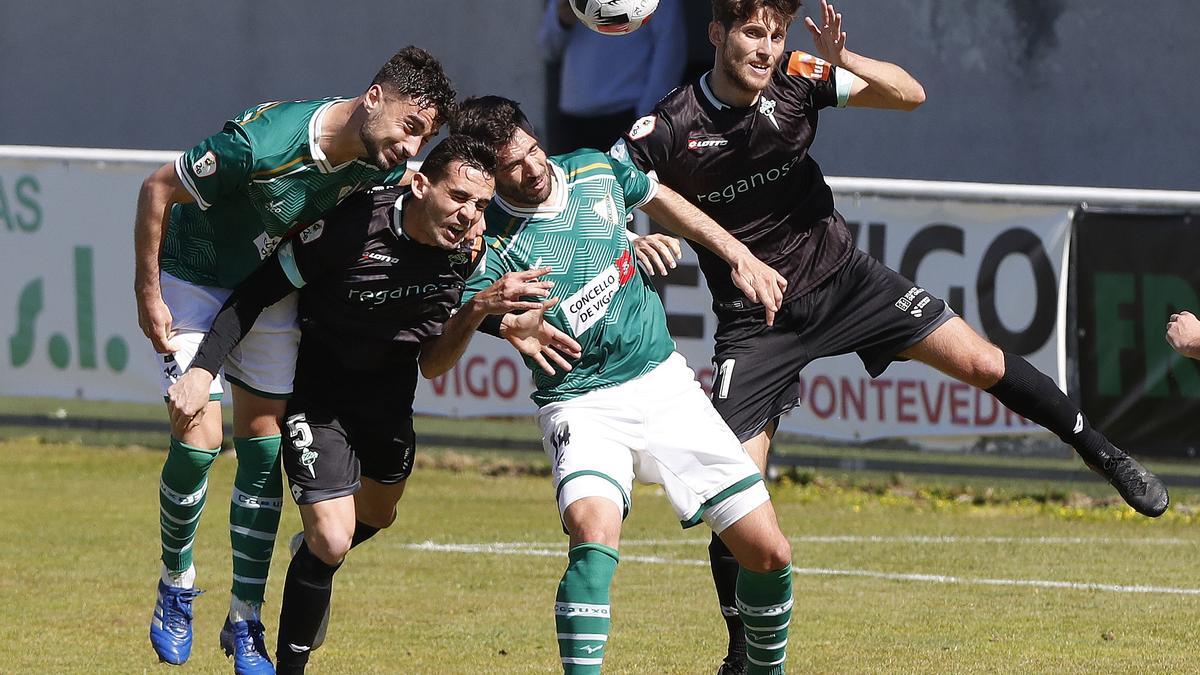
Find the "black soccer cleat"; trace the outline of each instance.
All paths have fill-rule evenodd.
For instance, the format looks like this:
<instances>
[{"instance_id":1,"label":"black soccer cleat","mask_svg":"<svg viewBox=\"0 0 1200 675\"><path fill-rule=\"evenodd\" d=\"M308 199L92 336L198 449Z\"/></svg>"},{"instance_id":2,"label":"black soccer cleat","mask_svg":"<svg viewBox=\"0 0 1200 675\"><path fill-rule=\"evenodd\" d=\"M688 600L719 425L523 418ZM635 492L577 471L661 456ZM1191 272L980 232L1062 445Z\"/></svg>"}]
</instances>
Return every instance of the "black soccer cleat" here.
<instances>
[{"instance_id":1,"label":"black soccer cleat","mask_svg":"<svg viewBox=\"0 0 1200 675\"><path fill-rule=\"evenodd\" d=\"M740 658L732 656L727 656L717 670L715 675L746 675L748 666L744 656Z\"/></svg>"},{"instance_id":2,"label":"black soccer cleat","mask_svg":"<svg viewBox=\"0 0 1200 675\"><path fill-rule=\"evenodd\" d=\"M1139 462L1111 444L1107 444L1106 452L1102 462L1084 461L1091 469L1106 479L1118 492L1127 504L1139 513L1151 517L1158 517L1166 511L1169 503L1169 497L1166 485Z\"/></svg>"}]
</instances>

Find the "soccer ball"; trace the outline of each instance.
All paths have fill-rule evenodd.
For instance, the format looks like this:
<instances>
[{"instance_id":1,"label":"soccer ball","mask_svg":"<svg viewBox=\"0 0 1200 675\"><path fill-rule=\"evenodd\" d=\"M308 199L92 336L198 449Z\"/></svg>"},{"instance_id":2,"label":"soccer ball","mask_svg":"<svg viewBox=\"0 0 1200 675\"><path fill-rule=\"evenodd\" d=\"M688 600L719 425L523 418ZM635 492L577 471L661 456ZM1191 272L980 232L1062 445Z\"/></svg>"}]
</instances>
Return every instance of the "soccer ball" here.
<instances>
[{"instance_id":1,"label":"soccer ball","mask_svg":"<svg viewBox=\"0 0 1200 675\"><path fill-rule=\"evenodd\" d=\"M572 10L580 21L589 28L599 33L607 35L623 35L635 31L648 21L658 5L658 0L569 0Z\"/></svg>"}]
</instances>

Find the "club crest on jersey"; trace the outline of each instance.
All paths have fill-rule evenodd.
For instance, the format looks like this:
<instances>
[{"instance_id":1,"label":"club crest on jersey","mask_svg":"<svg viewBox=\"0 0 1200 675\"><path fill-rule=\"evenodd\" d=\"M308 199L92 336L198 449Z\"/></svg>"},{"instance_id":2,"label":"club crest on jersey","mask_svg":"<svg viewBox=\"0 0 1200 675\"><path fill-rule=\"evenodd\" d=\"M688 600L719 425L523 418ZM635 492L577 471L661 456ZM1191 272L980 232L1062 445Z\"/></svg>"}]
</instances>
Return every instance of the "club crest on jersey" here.
<instances>
[{"instance_id":1,"label":"club crest on jersey","mask_svg":"<svg viewBox=\"0 0 1200 675\"><path fill-rule=\"evenodd\" d=\"M573 335L578 337L601 322L606 314L611 302L621 287L633 278L635 271L631 254L627 248L617 260L583 285L576 293L567 298L559 305L566 316Z\"/></svg>"},{"instance_id":2,"label":"club crest on jersey","mask_svg":"<svg viewBox=\"0 0 1200 675\"><path fill-rule=\"evenodd\" d=\"M639 118L632 126L629 132L629 137L634 140L639 140L649 135L654 129L656 125L656 116L650 115Z\"/></svg>"},{"instance_id":3,"label":"club crest on jersey","mask_svg":"<svg viewBox=\"0 0 1200 675\"><path fill-rule=\"evenodd\" d=\"M323 220L319 220L314 223L300 232L299 237L302 244L307 244L321 237L323 233L324 222Z\"/></svg>"},{"instance_id":4,"label":"club crest on jersey","mask_svg":"<svg viewBox=\"0 0 1200 675\"><path fill-rule=\"evenodd\" d=\"M603 198L597 200L592 206L592 210L600 220L610 225L615 225L618 219L616 206L611 196L606 194Z\"/></svg>"},{"instance_id":5,"label":"club crest on jersey","mask_svg":"<svg viewBox=\"0 0 1200 675\"><path fill-rule=\"evenodd\" d=\"M758 112L768 118L776 129L779 129L779 125L774 116L774 112L776 108L777 101L761 97L760 100Z\"/></svg>"},{"instance_id":6,"label":"club crest on jersey","mask_svg":"<svg viewBox=\"0 0 1200 675\"><path fill-rule=\"evenodd\" d=\"M218 161L217 157L213 151L208 151L198 160L192 165L192 169L195 176L199 178L204 178L215 174L218 165Z\"/></svg>"},{"instance_id":7,"label":"club crest on jersey","mask_svg":"<svg viewBox=\"0 0 1200 675\"><path fill-rule=\"evenodd\" d=\"M704 150L722 147L728 144L728 140L720 136L700 135L689 136L687 142L687 149L693 151L699 152Z\"/></svg>"}]
</instances>

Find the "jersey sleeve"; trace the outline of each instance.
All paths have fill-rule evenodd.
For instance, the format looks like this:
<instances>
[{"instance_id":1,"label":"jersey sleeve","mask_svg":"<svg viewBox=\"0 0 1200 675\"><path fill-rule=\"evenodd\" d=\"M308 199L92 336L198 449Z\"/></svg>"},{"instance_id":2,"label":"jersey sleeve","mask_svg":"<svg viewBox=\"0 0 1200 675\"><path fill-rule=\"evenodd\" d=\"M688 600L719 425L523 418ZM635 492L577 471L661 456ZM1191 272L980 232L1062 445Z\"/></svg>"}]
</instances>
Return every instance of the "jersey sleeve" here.
<instances>
[{"instance_id":1,"label":"jersey sleeve","mask_svg":"<svg viewBox=\"0 0 1200 675\"><path fill-rule=\"evenodd\" d=\"M503 257L494 246L497 242L495 238L485 237L482 251L473 271L466 281L466 285L460 305L469 301L478 293L493 284L509 271L505 265Z\"/></svg>"},{"instance_id":2,"label":"jersey sleeve","mask_svg":"<svg viewBox=\"0 0 1200 675\"><path fill-rule=\"evenodd\" d=\"M461 300L460 305L469 301L478 293L493 284L509 271L498 251L494 249L492 245L497 240L487 237L483 237L483 244L477 257L472 259L475 263L474 270L466 281L466 286ZM488 315L481 323L477 330L499 338L501 317L496 315Z\"/></svg>"},{"instance_id":3,"label":"jersey sleeve","mask_svg":"<svg viewBox=\"0 0 1200 675\"><path fill-rule=\"evenodd\" d=\"M178 157L175 163L175 173L201 210L206 210L225 196L236 192L247 182L253 163L253 150L247 138L236 124L228 123L222 131L207 138Z\"/></svg>"},{"instance_id":4,"label":"jersey sleeve","mask_svg":"<svg viewBox=\"0 0 1200 675\"><path fill-rule=\"evenodd\" d=\"M621 186L625 196L626 210L631 211L644 205L653 199L657 192L659 182L638 168L629 163L618 160L609 155L608 160L617 181Z\"/></svg>"},{"instance_id":5,"label":"jersey sleeve","mask_svg":"<svg viewBox=\"0 0 1200 675\"><path fill-rule=\"evenodd\" d=\"M845 105L844 100L839 101L838 80L841 80L848 96L850 77L837 75L838 68L816 56L802 51L793 51L788 54L783 67L784 79L795 94L814 109Z\"/></svg>"},{"instance_id":6,"label":"jersey sleeve","mask_svg":"<svg viewBox=\"0 0 1200 675\"><path fill-rule=\"evenodd\" d=\"M643 172L656 176L663 171L672 156L673 140L673 129L671 124L657 108L654 113L638 119L626 133L614 144L609 153L610 157L620 162L631 165Z\"/></svg>"}]
</instances>

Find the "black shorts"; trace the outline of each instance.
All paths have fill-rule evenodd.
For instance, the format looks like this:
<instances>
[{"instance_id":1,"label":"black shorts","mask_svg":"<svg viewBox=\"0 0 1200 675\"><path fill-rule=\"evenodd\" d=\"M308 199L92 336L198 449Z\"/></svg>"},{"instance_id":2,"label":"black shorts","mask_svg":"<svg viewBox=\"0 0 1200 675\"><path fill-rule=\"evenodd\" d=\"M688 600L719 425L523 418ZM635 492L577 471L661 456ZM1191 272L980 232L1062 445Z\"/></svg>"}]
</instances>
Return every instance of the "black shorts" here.
<instances>
[{"instance_id":1,"label":"black shorts","mask_svg":"<svg viewBox=\"0 0 1200 675\"><path fill-rule=\"evenodd\" d=\"M415 385L416 365L414 360L412 372L398 373L395 367L368 372L323 367L310 359L306 365L303 353L297 364L295 391L287 406L281 452L283 466L296 504L310 504L353 494L360 488L360 477L366 477L382 484L393 484L406 480L412 472L415 455L415 441L412 419L412 392Z\"/></svg>"},{"instance_id":2,"label":"black shorts","mask_svg":"<svg viewBox=\"0 0 1200 675\"><path fill-rule=\"evenodd\" d=\"M712 395L713 405L743 443L759 434L771 422L800 403L799 373L808 363L819 358L856 352L870 375L877 378L901 352L919 342L956 314L943 302L856 247L845 264L828 279L809 292L785 304L775 318L774 326L767 327L761 311L732 313L718 311Z\"/></svg>"}]
</instances>

